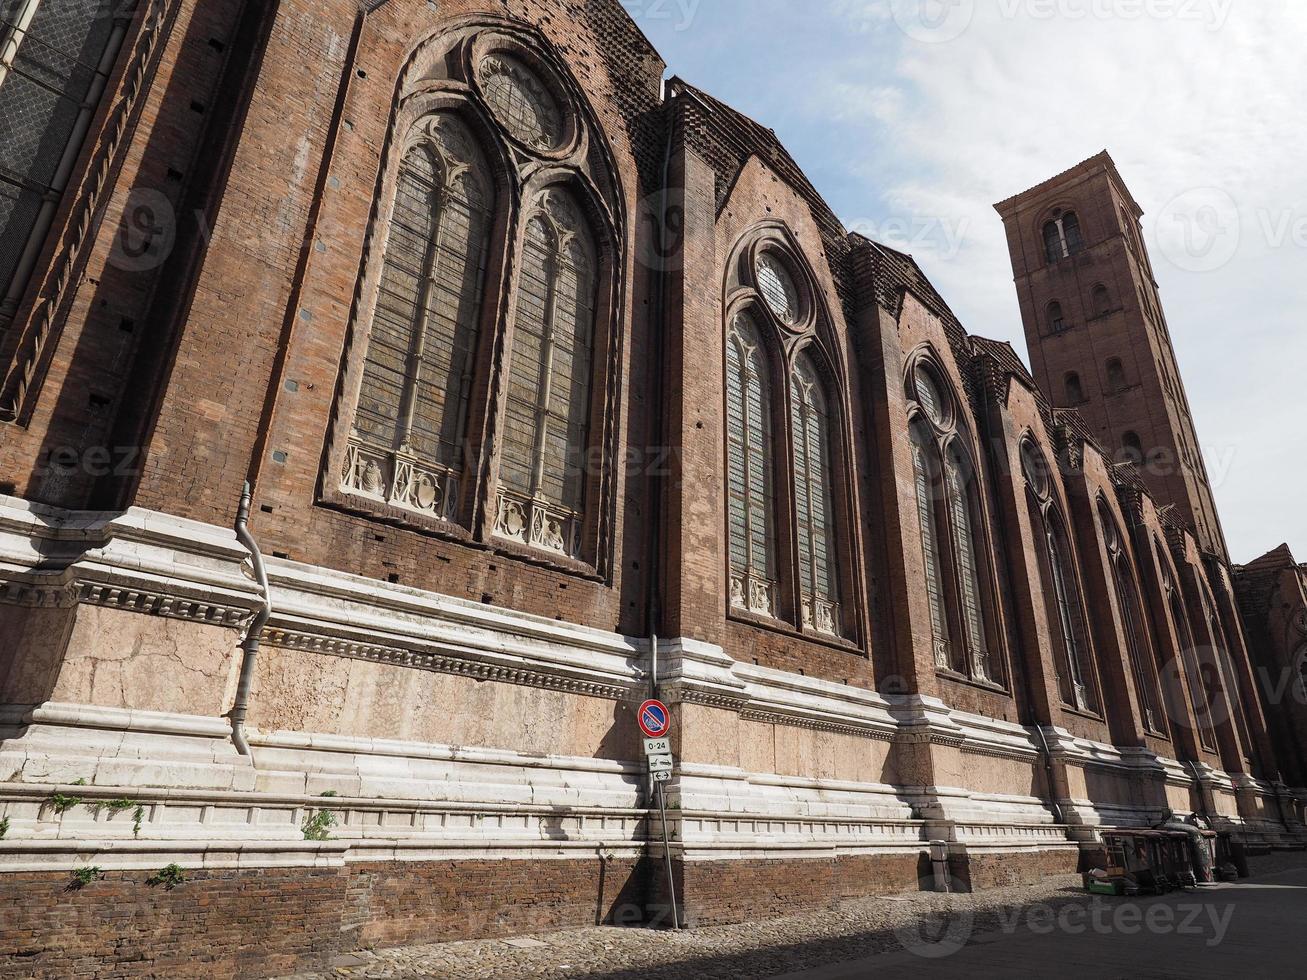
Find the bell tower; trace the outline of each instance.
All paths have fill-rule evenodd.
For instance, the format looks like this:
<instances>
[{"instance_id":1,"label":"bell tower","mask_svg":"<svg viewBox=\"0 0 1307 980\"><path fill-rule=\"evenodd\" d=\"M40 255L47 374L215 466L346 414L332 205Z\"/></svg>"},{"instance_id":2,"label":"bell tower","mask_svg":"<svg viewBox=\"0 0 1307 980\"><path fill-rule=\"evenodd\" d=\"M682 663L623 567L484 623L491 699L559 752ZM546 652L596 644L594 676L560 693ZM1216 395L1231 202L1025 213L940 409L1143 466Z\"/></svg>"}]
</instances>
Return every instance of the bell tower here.
<instances>
[{"instance_id":1,"label":"bell tower","mask_svg":"<svg viewBox=\"0 0 1307 980\"><path fill-rule=\"evenodd\" d=\"M1107 151L996 206L1004 222L1034 378L1055 406L1079 410L1100 442L1119 461L1134 461L1159 505L1175 504L1178 515L1192 527L1202 547L1228 564L1228 552L1140 224L1143 212L1129 191Z\"/></svg>"}]
</instances>

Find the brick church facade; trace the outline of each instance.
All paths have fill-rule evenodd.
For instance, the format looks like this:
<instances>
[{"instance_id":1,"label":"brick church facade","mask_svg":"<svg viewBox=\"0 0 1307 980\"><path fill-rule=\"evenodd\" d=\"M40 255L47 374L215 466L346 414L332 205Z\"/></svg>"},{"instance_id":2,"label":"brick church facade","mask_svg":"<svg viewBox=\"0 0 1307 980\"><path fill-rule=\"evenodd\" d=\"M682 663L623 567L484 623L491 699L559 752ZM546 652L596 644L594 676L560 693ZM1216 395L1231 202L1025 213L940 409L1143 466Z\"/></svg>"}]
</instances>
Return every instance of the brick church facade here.
<instances>
[{"instance_id":1,"label":"brick church facade","mask_svg":"<svg viewBox=\"0 0 1307 980\"><path fill-rule=\"evenodd\" d=\"M1034 372L1007 345L969 335L911 257L846 230L771 132L676 78L615 0L145 1L100 5L4 0L0 70L0 851L0 959L51 977L86 967L207 975L309 967L343 949L655 917L668 895L633 708L654 690L673 707L672 854L676 894L691 923L740 921L928 881L932 843L964 885L978 888L1075 870L1103 827L1155 825L1174 812L1270 848L1307 845L1307 576L1285 549L1242 569L1231 566L1132 197L1106 153L1001 204ZM267 570L231 528L247 481L250 530ZM174 862L188 881L170 892L144 882ZM104 877L69 891L70 872L89 866Z\"/></svg>"}]
</instances>

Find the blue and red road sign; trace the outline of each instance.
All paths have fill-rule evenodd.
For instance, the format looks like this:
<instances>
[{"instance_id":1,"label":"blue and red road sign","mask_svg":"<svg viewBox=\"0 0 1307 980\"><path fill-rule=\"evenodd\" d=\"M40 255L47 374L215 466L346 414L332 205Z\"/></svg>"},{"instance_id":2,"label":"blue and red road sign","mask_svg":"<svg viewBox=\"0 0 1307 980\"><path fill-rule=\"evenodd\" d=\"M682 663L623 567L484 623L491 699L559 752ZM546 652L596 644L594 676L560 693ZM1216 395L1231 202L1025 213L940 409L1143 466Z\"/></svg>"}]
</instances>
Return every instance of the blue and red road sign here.
<instances>
[{"instance_id":1,"label":"blue and red road sign","mask_svg":"<svg viewBox=\"0 0 1307 980\"><path fill-rule=\"evenodd\" d=\"M658 700L651 699L644 702L640 707L637 713L637 721L644 735L649 738L660 738L666 736L670 729L670 711L664 703Z\"/></svg>"}]
</instances>

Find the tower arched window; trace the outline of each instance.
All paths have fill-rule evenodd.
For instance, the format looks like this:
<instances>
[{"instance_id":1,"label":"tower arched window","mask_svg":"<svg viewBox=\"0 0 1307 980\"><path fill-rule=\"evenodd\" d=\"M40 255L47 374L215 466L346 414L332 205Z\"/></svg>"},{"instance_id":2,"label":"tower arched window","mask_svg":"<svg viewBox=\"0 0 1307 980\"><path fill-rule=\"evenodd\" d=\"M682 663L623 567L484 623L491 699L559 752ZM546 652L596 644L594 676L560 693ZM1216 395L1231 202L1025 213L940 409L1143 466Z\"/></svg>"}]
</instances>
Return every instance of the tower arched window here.
<instances>
[{"instance_id":1,"label":"tower arched window","mask_svg":"<svg viewBox=\"0 0 1307 980\"><path fill-rule=\"evenodd\" d=\"M514 527L519 519L532 529L532 542L571 557L578 557L586 491L595 320L596 258L594 245L581 208L569 193L556 189L548 191L527 222L514 328L500 469L500 525Z\"/></svg>"},{"instance_id":2,"label":"tower arched window","mask_svg":"<svg viewBox=\"0 0 1307 980\"><path fill-rule=\"evenodd\" d=\"M454 115L442 114L428 118L415 131L412 143L401 164L383 257L377 299L369 330L359 397L349 445L344 486L349 491L444 519L454 516L465 468L464 442L485 283L486 254L495 194L485 159L467 128Z\"/></svg>"},{"instance_id":3,"label":"tower arched window","mask_svg":"<svg viewBox=\"0 0 1307 980\"><path fill-rule=\"evenodd\" d=\"M1042 232L1047 262L1051 264L1084 251L1084 242L1078 215L1073 211L1057 212L1043 226Z\"/></svg>"},{"instance_id":4,"label":"tower arched window","mask_svg":"<svg viewBox=\"0 0 1307 980\"><path fill-rule=\"evenodd\" d=\"M1100 317L1105 316L1110 312L1112 307L1110 291L1107 286L1101 284L1094 287L1091 293L1091 301L1094 317Z\"/></svg>"},{"instance_id":5,"label":"tower arched window","mask_svg":"<svg viewBox=\"0 0 1307 980\"><path fill-rule=\"evenodd\" d=\"M1080 590L1071 559L1072 554L1061 515L1054 500L1051 472L1043 455L1027 438L1021 445L1020 458L1027 491L1027 502L1037 540L1041 550L1039 563L1047 614L1056 647L1059 689L1063 702L1081 710L1095 710L1095 702L1089 671L1090 649Z\"/></svg>"},{"instance_id":6,"label":"tower arched window","mask_svg":"<svg viewBox=\"0 0 1307 980\"><path fill-rule=\"evenodd\" d=\"M1106 364L1107 381L1109 390L1119 391L1127 388L1127 380L1125 370L1122 361L1118 358L1110 358Z\"/></svg>"},{"instance_id":7,"label":"tower arched window","mask_svg":"<svg viewBox=\"0 0 1307 980\"><path fill-rule=\"evenodd\" d=\"M1052 333L1061 333L1068 329L1068 325L1060 302L1054 301L1048 307L1048 316L1049 328Z\"/></svg>"},{"instance_id":8,"label":"tower arched window","mask_svg":"<svg viewBox=\"0 0 1307 980\"><path fill-rule=\"evenodd\" d=\"M1140 466L1144 461L1145 456L1140 436L1135 431L1126 431L1122 438L1122 458L1126 461Z\"/></svg>"},{"instance_id":9,"label":"tower arched window","mask_svg":"<svg viewBox=\"0 0 1307 980\"><path fill-rule=\"evenodd\" d=\"M999 680L991 653L988 614L992 581L987 570L988 544L983 534L984 520L976 473L960 417L959 402L943 386L935 369L920 361L911 373L908 388L917 409L910 431L917 514L924 565L925 591L931 619L932 643L936 665L982 681Z\"/></svg>"},{"instance_id":10,"label":"tower arched window","mask_svg":"<svg viewBox=\"0 0 1307 980\"><path fill-rule=\"evenodd\" d=\"M798 540L801 613L804 626L826 634L839 635L841 618L839 572L836 556L836 531L831 421L826 394L815 366L806 354L800 354L791 373L792 435L794 446L796 528Z\"/></svg>"},{"instance_id":11,"label":"tower arched window","mask_svg":"<svg viewBox=\"0 0 1307 980\"><path fill-rule=\"evenodd\" d=\"M776 517L769 358L757 325L750 314L742 313L734 318L727 336L727 379L728 505L731 602L734 607L769 616L777 615Z\"/></svg>"},{"instance_id":12,"label":"tower arched window","mask_svg":"<svg viewBox=\"0 0 1307 980\"><path fill-rule=\"evenodd\" d=\"M1065 378L1065 388L1067 404L1072 406L1081 404L1086 400L1081 379L1079 374L1075 372L1069 372Z\"/></svg>"}]
</instances>

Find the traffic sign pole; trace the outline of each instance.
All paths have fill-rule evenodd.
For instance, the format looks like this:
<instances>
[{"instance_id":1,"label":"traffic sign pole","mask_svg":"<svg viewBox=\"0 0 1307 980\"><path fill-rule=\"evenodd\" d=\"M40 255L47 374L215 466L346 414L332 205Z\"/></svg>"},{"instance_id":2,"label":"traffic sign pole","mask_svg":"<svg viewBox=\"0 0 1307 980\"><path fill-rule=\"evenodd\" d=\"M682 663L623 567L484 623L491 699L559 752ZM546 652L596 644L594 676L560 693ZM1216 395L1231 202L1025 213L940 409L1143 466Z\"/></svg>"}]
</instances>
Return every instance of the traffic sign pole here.
<instances>
[{"instance_id":1,"label":"traffic sign pole","mask_svg":"<svg viewBox=\"0 0 1307 980\"><path fill-rule=\"evenodd\" d=\"M662 823L662 828L669 897L671 906L673 925L674 930L680 930L679 915L677 905L673 867L670 849L670 841L665 803L664 782L655 782L655 789L658 800Z\"/></svg>"},{"instance_id":2,"label":"traffic sign pole","mask_svg":"<svg viewBox=\"0 0 1307 980\"><path fill-rule=\"evenodd\" d=\"M671 905L673 929L680 930L679 912L676 900L674 874L670 846L670 836L667 819L664 783L670 778L674 765L671 755L670 739L671 715L668 706L656 698L651 698L640 705L636 717L637 723L645 737L644 744L648 768L660 812L669 898Z\"/></svg>"}]
</instances>

